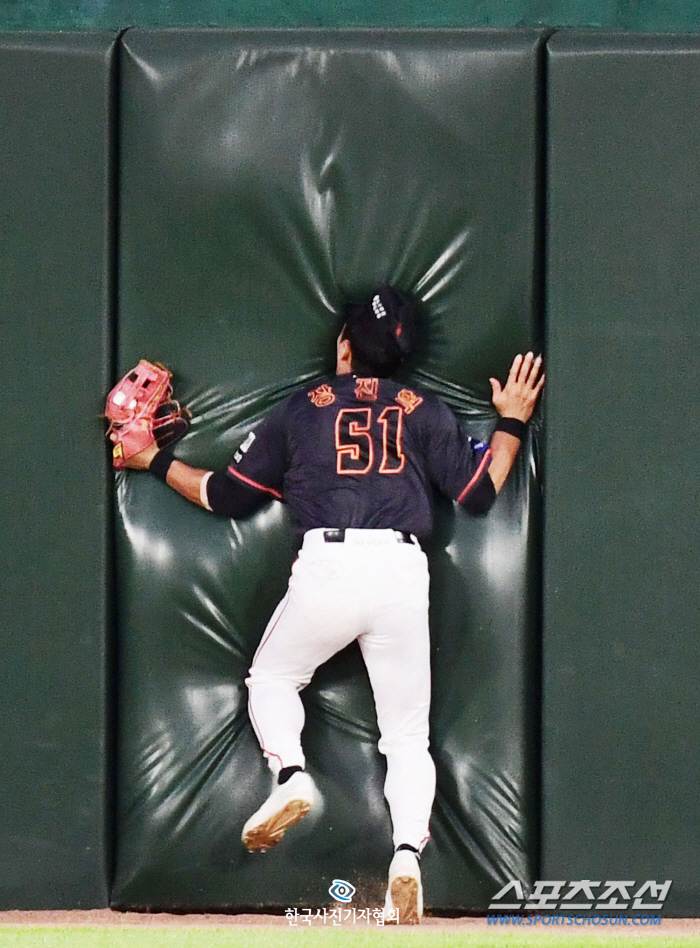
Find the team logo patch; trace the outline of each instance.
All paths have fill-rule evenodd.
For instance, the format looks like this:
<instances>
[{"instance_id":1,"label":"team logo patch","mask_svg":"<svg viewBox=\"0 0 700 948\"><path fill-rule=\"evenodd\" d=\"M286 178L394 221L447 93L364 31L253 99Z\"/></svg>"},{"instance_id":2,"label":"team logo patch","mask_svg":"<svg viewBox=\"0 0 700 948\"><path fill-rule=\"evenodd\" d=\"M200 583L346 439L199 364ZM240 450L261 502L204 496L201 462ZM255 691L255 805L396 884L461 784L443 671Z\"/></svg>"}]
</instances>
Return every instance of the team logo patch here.
<instances>
[{"instance_id":1,"label":"team logo patch","mask_svg":"<svg viewBox=\"0 0 700 948\"><path fill-rule=\"evenodd\" d=\"M410 414L423 402L423 398L417 395L412 391L408 389L402 389L395 397L396 402L402 406L406 414Z\"/></svg>"},{"instance_id":2,"label":"team logo patch","mask_svg":"<svg viewBox=\"0 0 700 948\"><path fill-rule=\"evenodd\" d=\"M325 407L334 403L337 398L329 384L323 384L309 393L309 396L314 406L320 408Z\"/></svg>"},{"instance_id":3,"label":"team logo patch","mask_svg":"<svg viewBox=\"0 0 700 948\"><path fill-rule=\"evenodd\" d=\"M243 456L248 450L255 440L255 434L252 430L240 445L234 456L234 459L236 463L240 462Z\"/></svg>"},{"instance_id":4,"label":"team logo patch","mask_svg":"<svg viewBox=\"0 0 700 948\"><path fill-rule=\"evenodd\" d=\"M355 393L355 397L359 400L376 401L378 393L378 378L359 378L356 380Z\"/></svg>"},{"instance_id":5,"label":"team logo patch","mask_svg":"<svg viewBox=\"0 0 700 948\"><path fill-rule=\"evenodd\" d=\"M379 319L386 316L386 311L381 301L379 294L376 294L372 300L372 308L375 315L377 319Z\"/></svg>"}]
</instances>

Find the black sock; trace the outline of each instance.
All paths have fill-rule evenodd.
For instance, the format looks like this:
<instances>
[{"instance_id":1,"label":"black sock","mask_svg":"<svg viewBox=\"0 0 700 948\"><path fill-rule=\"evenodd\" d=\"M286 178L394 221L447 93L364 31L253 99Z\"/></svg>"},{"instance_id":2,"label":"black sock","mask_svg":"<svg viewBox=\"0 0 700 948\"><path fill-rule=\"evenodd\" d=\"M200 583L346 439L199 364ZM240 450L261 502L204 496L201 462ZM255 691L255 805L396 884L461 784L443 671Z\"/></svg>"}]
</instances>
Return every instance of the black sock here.
<instances>
[{"instance_id":1,"label":"black sock","mask_svg":"<svg viewBox=\"0 0 700 948\"><path fill-rule=\"evenodd\" d=\"M278 778L278 784L281 785L285 783L292 777L295 772L300 772L304 769L297 765L283 768L279 771Z\"/></svg>"},{"instance_id":2,"label":"black sock","mask_svg":"<svg viewBox=\"0 0 700 948\"><path fill-rule=\"evenodd\" d=\"M403 844L399 845L394 852L398 852L402 850L407 850L413 852L420 859L420 854L418 849L409 844Z\"/></svg>"}]
</instances>

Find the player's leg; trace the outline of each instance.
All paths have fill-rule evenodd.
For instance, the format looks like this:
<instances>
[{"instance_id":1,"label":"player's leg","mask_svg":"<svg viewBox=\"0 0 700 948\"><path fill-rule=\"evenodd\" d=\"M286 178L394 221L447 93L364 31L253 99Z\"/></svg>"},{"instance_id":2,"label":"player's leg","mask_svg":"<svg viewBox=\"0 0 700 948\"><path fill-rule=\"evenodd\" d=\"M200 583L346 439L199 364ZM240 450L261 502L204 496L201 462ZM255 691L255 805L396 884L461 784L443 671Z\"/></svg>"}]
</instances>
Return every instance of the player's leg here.
<instances>
[{"instance_id":1,"label":"player's leg","mask_svg":"<svg viewBox=\"0 0 700 948\"><path fill-rule=\"evenodd\" d=\"M429 753L430 651L428 620L428 578L426 561L420 550L405 547L392 553L392 564L383 573L391 588L379 593L371 630L360 637L360 644L374 694L380 733L379 751L387 757L385 792L392 820L394 845L397 849L390 871L387 906L399 909L401 922L418 922L422 913L422 890L417 857L429 838L429 822L435 791L435 766Z\"/></svg>"},{"instance_id":2,"label":"player's leg","mask_svg":"<svg viewBox=\"0 0 700 948\"><path fill-rule=\"evenodd\" d=\"M337 549L331 549L331 563L319 556L307 556L304 549L294 566L287 593L276 609L262 637L246 681L249 691L249 713L254 730L273 773L295 766L303 767L305 762L300 738L304 723L304 710L299 693L310 681L317 667L357 637L357 621L351 605L344 609L340 603L348 595L346 574L338 560Z\"/></svg>"},{"instance_id":3,"label":"player's leg","mask_svg":"<svg viewBox=\"0 0 700 948\"><path fill-rule=\"evenodd\" d=\"M285 830L309 811L315 802L316 792L310 779L303 771L305 761L301 743L301 734L304 723L304 709L299 693L310 681L316 668L357 636L357 625L352 609L339 609L339 598L347 597L347 575L338 560L338 551L310 544L308 550L305 545L293 569L287 594L277 608L265 631L246 680L249 690L249 711L251 722L269 766L280 782L266 802L243 827L243 841L250 850L265 850L279 842Z\"/></svg>"},{"instance_id":4,"label":"player's leg","mask_svg":"<svg viewBox=\"0 0 700 948\"><path fill-rule=\"evenodd\" d=\"M305 762L300 739L304 723L304 711L299 692L314 671L313 664L309 667L301 662L302 656L294 646L294 642L303 632L303 617L298 615L289 589L278 605L266 628L256 653L246 681L249 691L248 711L252 726L268 764L276 776L282 768L298 766L303 769Z\"/></svg>"},{"instance_id":5,"label":"player's leg","mask_svg":"<svg viewBox=\"0 0 700 948\"><path fill-rule=\"evenodd\" d=\"M409 844L420 852L429 837L429 822L435 791L435 768L429 750L430 673L427 620L423 620L411 610L404 609L375 626L372 634L359 638L374 694L380 733L379 750L387 759L385 795L391 811L394 845Z\"/></svg>"},{"instance_id":6,"label":"player's leg","mask_svg":"<svg viewBox=\"0 0 700 948\"><path fill-rule=\"evenodd\" d=\"M430 648L428 618L428 574L423 555L417 550L418 556L402 556L407 568L401 572L384 573L384 579L392 584L393 603L384 602L375 610L371 629L360 636L359 641L373 691L380 733L379 750L387 759L385 794L390 808L395 846L407 843L420 852L429 837L428 827L435 789L435 769L429 750L430 674Z\"/></svg>"},{"instance_id":7,"label":"player's leg","mask_svg":"<svg viewBox=\"0 0 700 948\"><path fill-rule=\"evenodd\" d=\"M319 801L319 796L311 777L304 771L305 760L300 739L305 717L299 692L310 681L316 667L343 646L330 637L318 637L296 593L296 584L291 580L288 592L277 608L263 636L246 681L249 691L249 716L262 750L277 781L270 795L260 808L247 820L242 830L242 841L249 851L266 851L279 843L287 829L306 816Z\"/></svg>"}]
</instances>

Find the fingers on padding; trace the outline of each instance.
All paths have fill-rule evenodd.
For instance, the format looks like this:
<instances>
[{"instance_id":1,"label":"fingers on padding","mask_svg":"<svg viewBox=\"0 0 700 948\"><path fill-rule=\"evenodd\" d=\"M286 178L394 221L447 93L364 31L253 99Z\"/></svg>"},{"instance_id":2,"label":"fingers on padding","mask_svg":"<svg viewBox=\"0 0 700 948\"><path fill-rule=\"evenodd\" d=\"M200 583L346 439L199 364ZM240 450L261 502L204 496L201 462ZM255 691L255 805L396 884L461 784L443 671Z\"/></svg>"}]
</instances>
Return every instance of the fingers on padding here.
<instances>
[{"instance_id":1,"label":"fingers on padding","mask_svg":"<svg viewBox=\"0 0 700 948\"><path fill-rule=\"evenodd\" d=\"M517 382L521 384L527 384L533 363L534 356L532 352L528 352L524 357L521 364L517 379Z\"/></svg>"},{"instance_id":2,"label":"fingers on padding","mask_svg":"<svg viewBox=\"0 0 700 948\"><path fill-rule=\"evenodd\" d=\"M517 354L512 363L508 377L507 384L515 383L518 377L519 372L521 365L523 361L523 357L521 354Z\"/></svg>"},{"instance_id":3,"label":"fingers on padding","mask_svg":"<svg viewBox=\"0 0 700 948\"><path fill-rule=\"evenodd\" d=\"M538 356L533 360L526 383L529 387L534 387L540 371L542 363L542 356Z\"/></svg>"}]
</instances>

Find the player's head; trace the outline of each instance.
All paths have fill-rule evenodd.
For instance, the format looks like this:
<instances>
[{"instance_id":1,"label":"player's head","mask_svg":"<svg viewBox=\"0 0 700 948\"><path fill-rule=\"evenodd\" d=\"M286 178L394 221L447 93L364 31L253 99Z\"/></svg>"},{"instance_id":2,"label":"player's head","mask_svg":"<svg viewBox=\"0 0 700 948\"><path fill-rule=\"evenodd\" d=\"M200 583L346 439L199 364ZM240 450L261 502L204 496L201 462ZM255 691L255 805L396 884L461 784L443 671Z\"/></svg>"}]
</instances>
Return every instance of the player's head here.
<instances>
[{"instance_id":1,"label":"player's head","mask_svg":"<svg viewBox=\"0 0 700 948\"><path fill-rule=\"evenodd\" d=\"M376 290L363 302L346 304L344 311L344 324L339 339L350 344L352 371L363 377L389 377L397 370L402 362L411 352L417 307L416 303L410 295L389 286L382 286Z\"/></svg>"}]
</instances>

